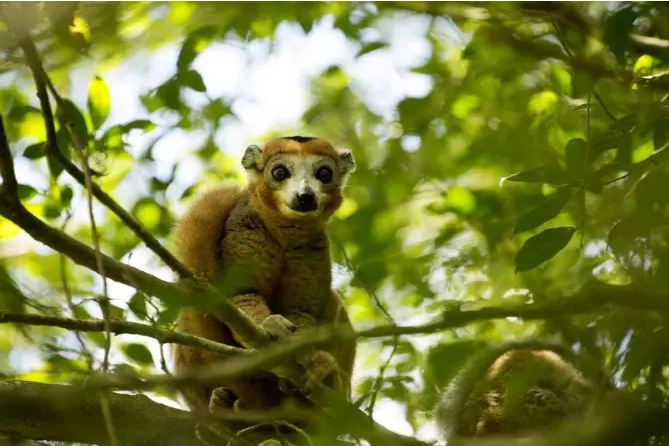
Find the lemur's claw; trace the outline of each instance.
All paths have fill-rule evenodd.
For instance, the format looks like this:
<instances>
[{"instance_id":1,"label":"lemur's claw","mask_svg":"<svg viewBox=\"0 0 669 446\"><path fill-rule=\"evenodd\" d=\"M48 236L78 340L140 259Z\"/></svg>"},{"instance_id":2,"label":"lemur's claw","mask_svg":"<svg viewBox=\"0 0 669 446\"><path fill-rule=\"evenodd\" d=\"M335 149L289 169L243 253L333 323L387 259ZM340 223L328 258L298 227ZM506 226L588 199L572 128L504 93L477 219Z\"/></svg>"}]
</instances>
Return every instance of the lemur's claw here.
<instances>
[{"instance_id":1,"label":"lemur's claw","mask_svg":"<svg viewBox=\"0 0 669 446\"><path fill-rule=\"evenodd\" d=\"M271 339L275 340L284 338L290 335L296 330L296 326L282 315L277 314L273 314L264 319L261 325Z\"/></svg>"},{"instance_id":2,"label":"lemur's claw","mask_svg":"<svg viewBox=\"0 0 669 446\"><path fill-rule=\"evenodd\" d=\"M328 352L321 350L315 350L303 358L301 362L306 370L302 385L303 390L309 394L317 385L322 383L336 390L342 388L343 384L341 374L337 363L334 357Z\"/></svg>"},{"instance_id":3,"label":"lemur's claw","mask_svg":"<svg viewBox=\"0 0 669 446\"><path fill-rule=\"evenodd\" d=\"M233 408L238 399L236 395L229 389L224 387L218 387L213 390L211 395L209 401L208 409L211 414L215 414L219 411L223 409L229 409Z\"/></svg>"}]
</instances>

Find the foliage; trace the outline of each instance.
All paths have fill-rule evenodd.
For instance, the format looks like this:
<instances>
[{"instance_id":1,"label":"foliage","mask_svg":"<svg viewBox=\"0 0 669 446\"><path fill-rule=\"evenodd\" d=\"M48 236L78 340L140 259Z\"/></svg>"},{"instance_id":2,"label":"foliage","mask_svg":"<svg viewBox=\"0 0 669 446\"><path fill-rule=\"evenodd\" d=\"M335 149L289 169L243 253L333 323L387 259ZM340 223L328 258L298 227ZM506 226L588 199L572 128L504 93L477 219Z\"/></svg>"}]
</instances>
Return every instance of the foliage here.
<instances>
[{"instance_id":1,"label":"foliage","mask_svg":"<svg viewBox=\"0 0 669 446\"><path fill-rule=\"evenodd\" d=\"M89 149L95 181L167 246L172 225L195 194L221 181L240 182L239 148L219 146L225 127L239 122L244 100L242 92L217 95L197 68L212 46L225 42L250 53L260 46L271 54L284 26L309 36L326 23L349 45L350 58L312 72L307 103L300 122L284 124L248 143L287 133L318 135L352 149L358 166L346 190L346 200L331 225L337 282L357 329L395 321L399 326L436 320L446 311L526 304L557 304L569 310L571 296L591 282L630 286L665 296L669 278L669 7L662 3L290 3L90 3L0 4L0 105L17 171L21 201L44 221L89 244L91 240L85 189L71 179L47 148L45 123L20 43L28 31L35 39L46 70L63 98L55 111L58 144L65 156L78 163L76 134ZM606 370L615 385L661 405L667 403L667 314L640 303L632 310L610 306L567 317L557 314L539 321L513 319L485 320L426 336L403 336L396 340L360 340L354 394L361 408L368 410L378 401L399 403L414 431L427 424L438 393L471 355L485 344L532 338L564 344ZM31 241L11 221L0 219L0 310L82 318L99 317L100 277ZM79 382L100 366L104 334L67 332L56 328L0 325L0 374L43 382ZM176 62L160 67L161 77L141 95L137 114L114 113L114 102L122 100L106 81L107 73L135 55L150 54L177 44ZM103 206L94 205L102 252L166 278L170 275L131 230ZM416 76L429 87L420 94L404 94L384 111L374 105L385 92L365 91L356 63L374 57L391 59L403 76ZM178 309L143 293L112 284L109 311L113 317L171 328ZM138 374L161 371L165 350L144 338L124 335L112 339L111 365ZM390 30L409 20L419 20L422 41L429 49L423 59L407 67ZM168 157L161 143L176 132L186 135ZM165 396L176 398L170 390L157 389ZM185 175L195 165L199 174Z\"/></svg>"}]
</instances>

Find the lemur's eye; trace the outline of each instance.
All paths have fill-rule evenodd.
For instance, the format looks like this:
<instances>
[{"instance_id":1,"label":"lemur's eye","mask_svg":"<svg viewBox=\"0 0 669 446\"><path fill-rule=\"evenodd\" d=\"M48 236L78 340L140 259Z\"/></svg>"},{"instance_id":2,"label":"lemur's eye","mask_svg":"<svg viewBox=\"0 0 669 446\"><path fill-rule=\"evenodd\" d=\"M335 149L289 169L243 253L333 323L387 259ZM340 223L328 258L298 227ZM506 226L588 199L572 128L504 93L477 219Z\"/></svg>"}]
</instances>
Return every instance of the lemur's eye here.
<instances>
[{"instance_id":1,"label":"lemur's eye","mask_svg":"<svg viewBox=\"0 0 669 446\"><path fill-rule=\"evenodd\" d=\"M280 182L284 181L286 179L290 176L290 173L286 167L282 165L278 165L272 169L271 174L274 180Z\"/></svg>"},{"instance_id":2,"label":"lemur's eye","mask_svg":"<svg viewBox=\"0 0 669 446\"><path fill-rule=\"evenodd\" d=\"M325 184L327 184L331 182L333 178L333 171L328 167L321 167L316 171L315 176L318 180Z\"/></svg>"}]
</instances>

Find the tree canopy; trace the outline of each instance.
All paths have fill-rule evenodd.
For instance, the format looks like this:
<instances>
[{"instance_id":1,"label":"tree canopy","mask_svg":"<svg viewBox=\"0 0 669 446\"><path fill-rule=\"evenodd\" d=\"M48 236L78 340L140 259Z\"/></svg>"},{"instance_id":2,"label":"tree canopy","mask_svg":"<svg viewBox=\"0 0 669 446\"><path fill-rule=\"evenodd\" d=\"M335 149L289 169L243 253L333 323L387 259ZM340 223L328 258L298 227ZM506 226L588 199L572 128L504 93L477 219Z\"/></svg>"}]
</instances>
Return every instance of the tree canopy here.
<instances>
[{"instance_id":1,"label":"tree canopy","mask_svg":"<svg viewBox=\"0 0 669 446\"><path fill-rule=\"evenodd\" d=\"M171 375L169 343L181 343L239 356L239 371L270 367L306 343L348 335L359 340L352 405L325 394L315 396L317 404L329 401L339 434L379 444L433 444L437 439L431 415L439 396L469 358L486 346L512 341L538 340L563 345L578 357L581 367L635 398L643 415L615 424L627 443L663 445L664 421L653 410L664 410L669 398L669 314L669 7L663 3L252 2L248 3L2 2L0 6L0 369L0 444L18 439L97 444L189 444L197 423L187 414L109 389L143 391L155 401L178 407L176 387L187 378ZM357 333L323 333L277 348L259 342L257 355L172 331L179 308L199 296L216 301L222 291L203 285L171 255L170 231L197 194L222 183L245 184L240 159L244 146L291 134L316 135L353 151L357 167L345 189L345 201L330 225L335 286L345 303ZM572 435L561 444L615 444L597 433L585 440ZM254 333L224 301L222 312L239 329ZM93 411L96 421L87 426L74 415ZM170 423L157 423L152 416L161 412ZM294 378L294 366L281 371Z\"/></svg>"}]
</instances>

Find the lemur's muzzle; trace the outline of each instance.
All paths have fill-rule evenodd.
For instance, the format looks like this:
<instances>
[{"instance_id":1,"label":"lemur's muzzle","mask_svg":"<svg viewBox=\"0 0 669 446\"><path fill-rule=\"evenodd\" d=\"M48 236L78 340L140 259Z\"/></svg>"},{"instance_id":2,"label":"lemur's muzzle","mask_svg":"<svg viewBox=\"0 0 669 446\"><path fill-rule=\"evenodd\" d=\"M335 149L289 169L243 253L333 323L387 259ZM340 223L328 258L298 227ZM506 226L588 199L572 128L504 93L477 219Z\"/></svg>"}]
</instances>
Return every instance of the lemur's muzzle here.
<instances>
[{"instance_id":1,"label":"lemur's muzzle","mask_svg":"<svg viewBox=\"0 0 669 446\"><path fill-rule=\"evenodd\" d=\"M313 211L317 209L317 202L315 194L310 191L305 192L297 194L290 206L295 210L301 212L308 212Z\"/></svg>"}]
</instances>

